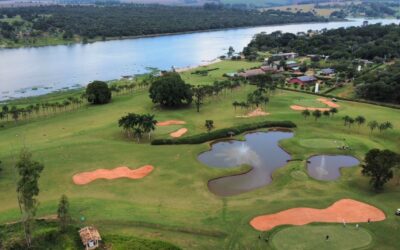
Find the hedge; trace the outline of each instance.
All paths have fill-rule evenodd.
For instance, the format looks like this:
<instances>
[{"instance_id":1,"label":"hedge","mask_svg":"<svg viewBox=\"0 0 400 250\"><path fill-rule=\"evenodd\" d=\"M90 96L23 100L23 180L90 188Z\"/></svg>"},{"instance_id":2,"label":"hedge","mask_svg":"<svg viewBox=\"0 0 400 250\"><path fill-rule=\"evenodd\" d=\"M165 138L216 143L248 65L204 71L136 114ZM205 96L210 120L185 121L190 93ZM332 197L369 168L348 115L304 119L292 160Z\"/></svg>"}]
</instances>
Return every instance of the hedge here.
<instances>
[{"instance_id":1,"label":"hedge","mask_svg":"<svg viewBox=\"0 0 400 250\"><path fill-rule=\"evenodd\" d=\"M372 101L358 99L354 99L342 97L326 94L310 92L294 89L292 89L284 87L278 87L276 88L281 89L295 92L304 93L312 95L320 96L330 98L334 98L340 100L348 101L353 102L362 103L380 106L390 108L396 109L400 109L400 105Z\"/></svg>"},{"instance_id":2,"label":"hedge","mask_svg":"<svg viewBox=\"0 0 400 250\"><path fill-rule=\"evenodd\" d=\"M213 140L230 137L236 135L249 131L262 128L274 127L291 128L295 128L297 125L290 121L265 121L261 122L248 124L244 124L233 127L215 130L209 133L203 133L187 137L180 138L176 139L156 139L151 142L152 145L161 145L184 144L198 144Z\"/></svg>"}]
</instances>

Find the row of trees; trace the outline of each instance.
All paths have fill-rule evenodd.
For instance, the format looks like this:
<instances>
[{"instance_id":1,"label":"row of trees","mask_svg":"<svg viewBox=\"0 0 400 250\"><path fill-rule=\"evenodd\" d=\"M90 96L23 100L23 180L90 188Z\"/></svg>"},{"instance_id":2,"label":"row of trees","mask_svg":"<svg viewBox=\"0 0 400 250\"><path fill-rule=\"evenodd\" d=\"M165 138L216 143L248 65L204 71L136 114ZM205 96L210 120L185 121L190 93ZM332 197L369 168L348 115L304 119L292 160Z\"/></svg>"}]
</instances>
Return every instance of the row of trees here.
<instances>
[{"instance_id":1,"label":"row of trees","mask_svg":"<svg viewBox=\"0 0 400 250\"><path fill-rule=\"evenodd\" d=\"M128 138L135 138L139 143L144 133L147 133L149 137L149 141L151 138L151 134L156 128L157 121L155 120L154 115L149 114L145 114L141 115L133 113L129 113L128 115L121 117L119 121L118 122L119 127L122 127L126 134Z\"/></svg>"},{"instance_id":2,"label":"row of trees","mask_svg":"<svg viewBox=\"0 0 400 250\"><path fill-rule=\"evenodd\" d=\"M134 90L146 88L150 85L150 81L146 79L144 80L127 84L109 85L105 82L99 81L94 81L88 85L85 92L78 96L70 96L62 101L38 103L28 105L23 107L15 105L10 105L6 104L0 107L0 121L8 121L12 120L16 122L20 120L27 120L56 114L76 110L84 106L88 103L95 104L105 104L111 101L112 94L118 95L123 94L131 94Z\"/></svg>"},{"instance_id":3,"label":"row of trees","mask_svg":"<svg viewBox=\"0 0 400 250\"><path fill-rule=\"evenodd\" d=\"M6 104L1 107L0 114L0 121L6 121L13 120L16 122L20 120L28 120L32 118L35 118L59 113L74 110L79 108L86 104L85 97L78 98L76 97L68 97L66 100L52 103L48 102L42 103L32 104L25 107L10 106Z\"/></svg>"},{"instance_id":4,"label":"row of trees","mask_svg":"<svg viewBox=\"0 0 400 250\"><path fill-rule=\"evenodd\" d=\"M382 132L388 129L393 129L393 125L392 123L388 121L380 123L375 120L370 121L367 123L366 124L367 121L365 117L360 115L354 118L347 115L342 118L344 122L344 126L348 126L350 128L353 124L357 124L360 128L361 125L367 124L368 128L370 129L371 133L376 129L377 129L381 132Z\"/></svg>"},{"instance_id":5,"label":"row of trees","mask_svg":"<svg viewBox=\"0 0 400 250\"><path fill-rule=\"evenodd\" d=\"M328 117L332 116L337 113L338 113L338 109L336 108L331 108L330 110L326 110L322 111L318 109L311 111L308 109L303 110L301 113L302 116L306 119L312 115L315 119L315 121L316 121L323 116Z\"/></svg>"},{"instance_id":6,"label":"row of trees","mask_svg":"<svg viewBox=\"0 0 400 250\"><path fill-rule=\"evenodd\" d=\"M240 79L221 81L217 81L210 85L199 85L193 86L184 82L184 81L178 73L173 72L169 72L158 78L153 81L149 89L149 95L153 103L159 104L162 106L170 108L186 105L190 105L193 101L195 103L197 111L200 112L200 108L207 97L216 97L223 93L227 93L228 90L232 91L241 86Z\"/></svg>"}]
</instances>

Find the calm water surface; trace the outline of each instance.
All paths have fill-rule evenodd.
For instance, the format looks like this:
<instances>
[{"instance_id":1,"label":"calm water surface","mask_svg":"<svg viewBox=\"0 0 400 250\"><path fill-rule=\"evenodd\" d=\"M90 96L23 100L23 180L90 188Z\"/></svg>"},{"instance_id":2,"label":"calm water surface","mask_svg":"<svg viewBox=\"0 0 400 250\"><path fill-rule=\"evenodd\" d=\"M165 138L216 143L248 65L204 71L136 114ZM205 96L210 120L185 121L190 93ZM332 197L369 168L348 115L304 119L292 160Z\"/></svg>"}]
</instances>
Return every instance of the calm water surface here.
<instances>
[{"instance_id":1,"label":"calm water surface","mask_svg":"<svg viewBox=\"0 0 400 250\"><path fill-rule=\"evenodd\" d=\"M83 44L51 46L36 48L0 49L0 100L12 97L19 97L37 95L61 89L82 86L95 79L102 80L116 79L124 75L131 75L148 72L148 67L163 69L169 69L173 66L180 67L195 66L214 59L221 55L226 53L229 46L233 46L237 51L241 51L249 42L254 35L261 32L269 33L277 30L294 33L311 29L317 30L361 25L363 19L356 19L351 22L340 22L284 25L258 27L250 28L230 29L221 31L203 32L147 38L109 41L83 45ZM379 23L387 24L395 22L399 24L399 20L382 19L370 20L370 23Z\"/></svg>"},{"instance_id":2,"label":"calm water surface","mask_svg":"<svg viewBox=\"0 0 400 250\"><path fill-rule=\"evenodd\" d=\"M290 155L277 145L280 140L293 137L293 133L289 132L278 132L273 131L269 132L258 132L245 135L245 141L239 141L233 140L220 142L213 144L210 151L200 154L198 158L201 162L211 167L222 168L228 168L238 166L245 164L251 166L252 170L244 174L231 176L227 176L209 181L209 187L210 191L219 196L228 196L240 194L269 184L272 180L271 176L274 170L285 165L291 159Z\"/></svg>"},{"instance_id":3,"label":"calm water surface","mask_svg":"<svg viewBox=\"0 0 400 250\"><path fill-rule=\"evenodd\" d=\"M360 163L358 159L354 157L350 156L342 155L320 155L312 157L307 161L309 161L308 166L308 172L310 176L316 179L321 180L334 180L340 178L340 168L347 167L354 167Z\"/></svg>"}]
</instances>

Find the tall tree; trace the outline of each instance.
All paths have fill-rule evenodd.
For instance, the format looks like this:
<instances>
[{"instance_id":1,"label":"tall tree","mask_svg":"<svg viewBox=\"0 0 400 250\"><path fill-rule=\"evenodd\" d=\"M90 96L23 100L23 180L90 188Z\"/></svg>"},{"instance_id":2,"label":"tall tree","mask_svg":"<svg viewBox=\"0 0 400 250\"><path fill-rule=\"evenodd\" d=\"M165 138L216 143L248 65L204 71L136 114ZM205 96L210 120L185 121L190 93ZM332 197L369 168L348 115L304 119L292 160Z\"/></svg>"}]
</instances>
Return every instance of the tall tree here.
<instances>
[{"instance_id":1,"label":"tall tree","mask_svg":"<svg viewBox=\"0 0 400 250\"><path fill-rule=\"evenodd\" d=\"M100 81L95 81L87 85L86 92L86 94L88 102L94 104L105 104L110 102L112 97L112 94L110 89L107 83Z\"/></svg>"},{"instance_id":2,"label":"tall tree","mask_svg":"<svg viewBox=\"0 0 400 250\"><path fill-rule=\"evenodd\" d=\"M393 169L399 162L399 157L396 153L389 150L372 149L366 154L365 159L365 163L362 167L362 173L363 175L371 177L370 182L375 190L381 190L386 182L393 178Z\"/></svg>"},{"instance_id":3,"label":"tall tree","mask_svg":"<svg viewBox=\"0 0 400 250\"><path fill-rule=\"evenodd\" d=\"M21 212L22 220L27 247L31 246L34 216L35 216L38 203L36 198L39 193L39 189L38 182L40 175L44 168L42 164L32 159L32 154L25 147L21 151L18 162L17 161L16 166L19 176L17 187L18 201Z\"/></svg>"},{"instance_id":4,"label":"tall tree","mask_svg":"<svg viewBox=\"0 0 400 250\"><path fill-rule=\"evenodd\" d=\"M311 114L310 111L307 109L306 109L302 111L302 114L306 120Z\"/></svg>"},{"instance_id":5,"label":"tall tree","mask_svg":"<svg viewBox=\"0 0 400 250\"><path fill-rule=\"evenodd\" d=\"M149 137L149 141L151 138L151 132L155 130L156 128L157 120L154 119L154 115L146 114L144 115L142 115L141 124L142 129L143 127L143 132L147 133Z\"/></svg>"},{"instance_id":6,"label":"tall tree","mask_svg":"<svg viewBox=\"0 0 400 250\"><path fill-rule=\"evenodd\" d=\"M366 121L366 119L362 116L357 116L355 119L355 121L358 125L359 126L363 125Z\"/></svg>"},{"instance_id":7,"label":"tall tree","mask_svg":"<svg viewBox=\"0 0 400 250\"><path fill-rule=\"evenodd\" d=\"M322 114L320 110L316 109L318 110L313 111L312 114L314 117L316 122L319 118L320 118Z\"/></svg>"},{"instance_id":8,"label":"tall tree","mask_svg":"<svg viewBox=\"0 0 400 250\"><path fill-rule=\"evenodd\" d=\"M194 97L194 101L197 109L197 112L200 112L200 107L203 103L203 101L207 93L206 88L203 86L197 85L199 86L192 87Z\"/></svg>"},{"instance_id":9,"label":"tall tree","mask_svg":"<svg viewBox=\"0 0 400 250\"><path fill-rule=\"evenodd\" d=\"M377 121L373 120L374 121L371 121L367 124L370 129L371 133L377 128L378 128L379 124Z\"/></svg>"},{"instance_id":10,"label":"tall tree","mask_svg":"<svg viewBox=\"0 0 400 250\"><path fill-rule=\"evenodd\" d=\"M66 195L62 195L59 202L57 212L57 217L59 221L59 225L60 229L61 232L65 232L67 228L69 225L71 219L69 209L69 203L68 199Z\"/></svg>"},{"instance_id":11,"label":"tall tree","mask_svg":"<svg viewBox=\"0 0 400 250\"><path fill-rule=\"evenodd\" d=\"M152 99L153 103L157 103L163 106L172 107L179 106L185 104L190 104L193 99L193 92L191 86L183 81L181 77L178 73L172 72L173 73L168 73L160 77L156 80L152 82L149 90L150 98Z\"/></svg>"}]
</instances>

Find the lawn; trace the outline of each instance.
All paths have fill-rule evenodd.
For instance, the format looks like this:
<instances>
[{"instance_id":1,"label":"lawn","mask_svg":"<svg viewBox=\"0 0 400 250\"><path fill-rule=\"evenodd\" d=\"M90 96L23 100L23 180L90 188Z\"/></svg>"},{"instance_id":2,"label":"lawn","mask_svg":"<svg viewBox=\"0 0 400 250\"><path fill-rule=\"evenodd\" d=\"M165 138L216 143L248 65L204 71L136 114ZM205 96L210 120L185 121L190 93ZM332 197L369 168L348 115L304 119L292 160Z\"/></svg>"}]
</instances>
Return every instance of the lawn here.
<instances>
[{"instance_id":1,"label":"lawn","mask_svg":"<svg viewBox=\"0 0 400 250\"><path fill-rule=\"evenodd\" d=\"M368 246L372 243L372 237L368 230L361 227L357 229L353 225L344 227L341 225L307 225L309 226L293 227L288 227L278 231L272 238L272 245L277 249L287 250L291 249L302 250L311 249L321 249L332 250L337 249L346 250L357 249ZM326 240L326 235L330 236L328 240Z\"/></svg>"},{"instance_id":2,"label":"lawn","mask_svg":"<svg viewBox=\"0 0 400 250\"><path fill-rule=\"evenodd\" d=\"M215 81L219 80L223 80L222 75L228 73L235 73L240 70L244 70L261 66L261 62L257 62L237 61L226 60L221 62L198 68L187 71L182 74L182 78L187 82L193 84L211 84ZM198 70L205 70L207 69L218 69L209 72L207 76L203 76L196 74L191 74Z\"/></svg>"},{"instance_id":3,"label":"lawn","mask_svg":"<svg viewBox=\"0 0 400 250\"><path fill-rule=\"evenodd\" d=\"M400 152L400 110L359 103L341 101L339 113L332 117L324 117L316 121L311 118L306 119L299 113L289 108L299 98L305 102L315 102L316 96L288 91L278 90L271 97L266 109L272 115L246 119L237 118L231 102L244 100L249 92L255 89L251 86L244 86L232 92L228 91L215 98L206 100L199 114L194 107L177 109L162 109L152 104L146 91L140 91L133 94L116 96L110 104L99 106L92 106L0 129L0 158L4 163L3 170L0 174L0 223L15 221L20 217L15 192L16 174L14 166L19 150L26 145L33 153L35 158L45 165L40 181L40 189L38 217L54 214L60 196L65 193L70 199L73 218L77 220L83 215L86 219L85 224L96 225L103 234L116 234L168 241L185 249L265 249L280 241L278 228L267 234L277 235L277 239L266 243L258 240L259 233L249 225L249 221L255 216L299 206L323 208L342 198L350 198L369 203L383 210L387 216L386 221L364 225L373 239L371 245L386 249L400 249L400 243L397 239L400 228L399 217L393 216L400 197L400 187L393 181L387 184L384 193L371 192L367 179L361 175L358 167L342 170L342 177L337 181L323 182L312 179L307 174L305 166L307 157L316 154L344 154L331 143L345 139L352 149L349 153L361 159L370 148L386 148ZM298 125L293 138L281 141L280 145L296 159L273 173L273 181L270 185L236 196L222 198L214 195L207 189L207 180L231 173L238 169L212 169L200 163L196 156L209 148L208 143L193 145L152 146L145 140L138 144L125 138L117 124L117 120L127 112L144 113L153 113L159 121L174 119L187 121L186 125L163 128L155 131L154 138L168 138L168 133L183 126L189 129L187 136L205 132L204 123L206 119L214 120L216 129L240 124L265 120L290 120ZM151 163L156 168L150 175L140 180L121 179L110 181L98 180L85 186L75 186L71 179L75 173L125 165L135 168ZM355 116L360 115L382 122L388 120L392 122L395 129L380 133L375 131L371 134L366 126L343 127L343 115ZM257 63L225 62L217 65L220 69L204 77L183 73L184 77L189 83L208 84L221 77L222 73L250 67ZM322 146L303 146L311 144Z\"/></svg>"}]
</instances>

